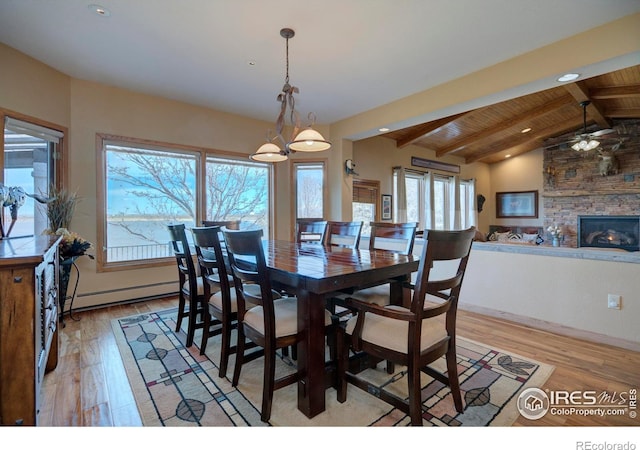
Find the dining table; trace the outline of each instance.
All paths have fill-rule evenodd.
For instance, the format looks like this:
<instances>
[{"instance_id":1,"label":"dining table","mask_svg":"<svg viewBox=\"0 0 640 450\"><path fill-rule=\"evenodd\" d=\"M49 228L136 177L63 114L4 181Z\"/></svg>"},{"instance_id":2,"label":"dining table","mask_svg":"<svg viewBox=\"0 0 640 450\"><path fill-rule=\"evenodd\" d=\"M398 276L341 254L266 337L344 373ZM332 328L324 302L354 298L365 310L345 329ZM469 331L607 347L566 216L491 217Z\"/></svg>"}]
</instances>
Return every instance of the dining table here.
<instances>
[{"instance_id":1,"label":"dining table","mask_svg":"<svg viewBox=\"0 0 640 450\"><path fill-rule=\"evenodd\" d=\"M389 293L392 304L403 304L407 301L408 290L402 285L410 279L412 273L418 270L419 258L413 255L404 255L386 250L353 249L340 247L329 247L318 244L300 243L278 240L264 240L265 256L272 284L283 290L294 293L297 299L297 314L298 328L304 331L304 337L297 346L297 367L301 376L297 386L298 409L310 419L325 410L325 392L328 385L325 358L325 312L326 300L339 293L354 291L359 288L390 283Z\"/></svg>"}]
</instances>

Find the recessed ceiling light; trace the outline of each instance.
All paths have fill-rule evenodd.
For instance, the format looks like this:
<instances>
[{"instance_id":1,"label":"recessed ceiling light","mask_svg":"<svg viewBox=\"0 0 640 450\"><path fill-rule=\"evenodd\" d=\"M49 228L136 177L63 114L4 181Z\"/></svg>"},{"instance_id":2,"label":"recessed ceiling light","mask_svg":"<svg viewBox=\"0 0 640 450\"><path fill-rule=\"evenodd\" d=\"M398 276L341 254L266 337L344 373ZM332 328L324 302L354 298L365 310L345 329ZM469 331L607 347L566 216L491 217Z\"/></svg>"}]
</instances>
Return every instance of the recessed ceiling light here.
<instances>
[{"instance_id":1,"label":"recessed ceiling light","mask_svg":"<svg viewBox=\"0 0 640 450\"><path fill-rule=\"evenodd\" d=\"M509 154L505 155L505 158L510 158L511 156L512 155Z\"/></svg>"},{"instance_id":2,"label":"recessed ceiling light","mask_svg":"<svg viewBox=\"0 0 640 450\"><path fill-rule=\"evenodd\" d=\"M521 130L521 133L527 133L531 131L533 129L529 128L524 128L526 129Z\"/></svg>"},{"instance_id":3,"label":"recessed ceiling light","mask_svg":"<svg viewBox=\"0 0 640 450\"><path fill-rule=\"evenodd\" d=\"M381 127L383 128L379 128L378 131L382 132L386 132L390 131L390 129L386 127Z\"/></svg>"},{"instance_id":4,"label":"recessed ceiling light","mask_svg":"<svg viewBox=\"0 0 640 450\"><path fill-rule=\"evenodd\" d=\"M97 4L92 4L88 6L89 10L98 15L102 17L108 17L112 14L109 10L102 6Z\"/></svg>"},{"instance_id":5,"label":"recessed ceiling light","mask_svg":"<svg viewBox=\"0 0 640 450\"><path fill-rule=\"evenodd\" d=\"M562 82L572 81L580 77L580 74L576 73L567 73L558 78L557 81Z\"/></svg>"}]
</instances>

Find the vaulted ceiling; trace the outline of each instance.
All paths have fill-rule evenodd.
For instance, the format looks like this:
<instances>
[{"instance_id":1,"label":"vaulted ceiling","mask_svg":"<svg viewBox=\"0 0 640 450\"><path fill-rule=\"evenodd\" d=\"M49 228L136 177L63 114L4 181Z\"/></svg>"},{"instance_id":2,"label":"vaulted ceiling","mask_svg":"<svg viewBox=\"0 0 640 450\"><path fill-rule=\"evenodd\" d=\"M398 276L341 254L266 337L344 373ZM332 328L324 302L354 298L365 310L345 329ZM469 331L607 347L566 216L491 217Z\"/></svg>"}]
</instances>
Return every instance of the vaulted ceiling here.
<instances>
[{"instance_id":1,"label":"vaulted ceiling","mask_svg":"<svg viewBox=\"0 0 640 450\"><path fill-rule=\"evenodd\" d=\"M584 110L580 102L591 101L586 107L587 131L607 129L627 119L640 119L640 65L583 80L562 84L557 87L440 119L387 133L382 136L396 140L398 148L414 145L436 151L436 156L453 155L464 158L466 163L480 162L491 163L502 161L508 154L512 157L552 144L557 145L583 131ZM602 136L612 143L618 138L614 133ZM521 132L529 127L529 132Z\"/></svg>"}]
</instances>

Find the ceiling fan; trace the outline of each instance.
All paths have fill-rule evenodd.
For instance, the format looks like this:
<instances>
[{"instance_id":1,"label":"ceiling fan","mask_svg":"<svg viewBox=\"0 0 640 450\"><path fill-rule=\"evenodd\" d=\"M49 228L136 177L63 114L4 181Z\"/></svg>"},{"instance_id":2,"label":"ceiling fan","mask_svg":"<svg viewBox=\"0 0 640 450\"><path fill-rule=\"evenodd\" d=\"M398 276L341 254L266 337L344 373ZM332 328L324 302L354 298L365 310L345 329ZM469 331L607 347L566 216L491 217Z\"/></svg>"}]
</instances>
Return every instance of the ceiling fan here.
<instances>
[{"instance_id":1,"label":"ceiling fan","mask_svg":"<svg viewBox=\"0 0 640 450\"><path fill-rule=\"evenodd\" d=\"M616 130L608 128L591 132L587 132L587 124L586 111L587 107L591 102L587 100L581 102L580 105L583 109L583 132L576 134L573 138L557 140L550 140L551 144L546 146L546 148L561 146L565 145L570 147L574 150L581 152L587 152L600 146L602 139L597 139L608 134L617 132Z\"/></svg>"}]
</instances>

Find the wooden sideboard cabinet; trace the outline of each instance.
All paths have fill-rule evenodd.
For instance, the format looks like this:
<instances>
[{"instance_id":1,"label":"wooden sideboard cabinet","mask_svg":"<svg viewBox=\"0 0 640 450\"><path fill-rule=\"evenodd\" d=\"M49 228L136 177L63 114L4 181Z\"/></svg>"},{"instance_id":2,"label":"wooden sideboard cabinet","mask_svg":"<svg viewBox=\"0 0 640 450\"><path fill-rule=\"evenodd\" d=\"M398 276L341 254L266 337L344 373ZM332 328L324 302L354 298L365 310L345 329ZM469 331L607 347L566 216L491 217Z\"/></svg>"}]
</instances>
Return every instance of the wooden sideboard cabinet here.
<instances>
[{"instance_id":1,"label":"wooden sideboard cabinet","mask_svg":"<svg viewBox=\"0 0 640 450\"><path fill-rule=\"evenodd\" d=\"M42 381L45 373L55 368L58 361L58 296L59 276L58 237L40 236L0 240L0 425L37 425L40 406Z\"/></svg>"}]
</instances>

